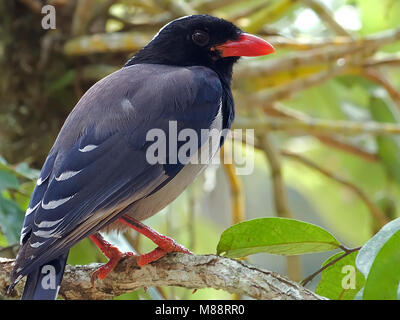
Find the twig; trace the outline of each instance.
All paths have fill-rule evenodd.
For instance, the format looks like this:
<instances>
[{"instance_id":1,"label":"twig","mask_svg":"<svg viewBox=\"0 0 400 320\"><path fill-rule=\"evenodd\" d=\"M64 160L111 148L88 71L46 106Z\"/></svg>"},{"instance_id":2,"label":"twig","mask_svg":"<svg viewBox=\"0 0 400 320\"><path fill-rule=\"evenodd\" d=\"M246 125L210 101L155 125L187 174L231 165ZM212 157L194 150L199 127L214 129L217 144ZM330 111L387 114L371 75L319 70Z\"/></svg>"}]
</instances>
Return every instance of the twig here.
<instances>
[{"instance_id":1,"label":"twig","mask_svg":"<svg viewBox=\"0 0 400 320\"><path fill-rule=\"evenodd\" d=\"M398 108L400 108L400 91L392 85L390 81L378 70L373 69L371 68L366 68L368 69L363 69L363 73L362 74L367 78L379 84L385 89L392 99Z\"/></svg>"},{"instance_id":2,"label":"twig","mask_svg":"<svg viewBox=\"0 0 400 320\"><path fill-rule=\"evenodd\" d=\"M341 38L337 42L335 39L331 40L331 45L324 45L311 50L290 53L281 58L264 61L255 61L251 63L242 63L237 66L235 72L235 77L240 81L244 78L249 77L270 76L276 73L286 71L295 72L299 67L328 65L336 63L338 59L345 58L349 60L353 66L362 66L364 61L382 46L398 41L400 38L400 28L382 32L363 38L352 40ZM309 43L312 45L313 41Z\"/></svg>"},{"instance_id":3,"label":"twig","mask_svg":"<svg viewBox=\"0 0 400 320\"><path fill-rule=\"evenodd\" d=\"M380 59L372 58L366 60L364 64L364 68L373 68L385 66L400 66L400 55L398 54L393 54Z\"/></svg>"},{"instance_id":4,"label":"twig","mask_svg":"<svg viewBox=\"0 0 400 320\"><path fill-rule=\"evenodd\" d=\"M369 210L372 217L379 223L380 227L384 225L389 222L385 215L379 210L362 190L354 184L337 175L322 167L308 159L300 155L286 150L282 150L281 154L285 156L295 160L321 173L327 177L343 185L353 192L362 200Z\"/></svg>"},{"instance_id":5,"label":"twig","mask_svg":"<svg viewBox=\"0 0 400 320\"><path fill-rule=\"evenodd\" d=\"M281 162L279 158L279 154L276 149L271 142L267 134L263 134L259 136L260 145L266 156L271 170L272 183L273 187L273 196L275 209L277 216L282 217L289 218L293 218L292 214L289 208L287 197L286 189L284 185L282 174L281 166ZM301 269L301 264L299 256L288 256L287 258L288 274L291 279L296 280L300 280L302 272Z\"/></svg>"},{"instance_id":6,"label":"twig","mask_svg":"<svg viewBox=\"0 0 400 320\"><path fill-rule=\"evenodd\" d=\"M241 19L246 18L251 19L249 16L253 15L254 13L258 12L264 8L266 3L264 2L259 2L254 5L250 5L245 7L242 7L241 10L237 10L237 11L229 15L229 20L236 24L241 24L240 18ZM258 30L258 34L260 31L262 30Z\"/></svg>"},{"instance_id":7,"label":"twig","mask_svg":"<svg viewBox=\"0 0 400 320\"><path fill-rule=\"evenodd\" d=\"M394 28L396 29L392 29L376 33L369 36L365 38L360 41L356 41L356 42L366 46L367 47L373 47L376 49L385 45L398 41L400 38L400 28Z\"/></svg>"},{"instance_id":8,"label":"twig","mask_svg":"<svg viewBox=\"0 0 400 320\"><path fill-rule=\"evenodd\" d=\"M319 134L314 136L320 141L326 145L330 146L343 151L353 154L370 162L376 162L380 160L379 156L375 153L371 153L361 149L355 146L338 140L326 135L321 135Z\"/></svg>"},{"instance_id":9,"label":"twig","mask_svg":"<svg viewBox=\"0 0 400 320\"><path fill-rule=\"evenodd\" d=\"M283 57L265 61L251 61L244 63L239 63L235 70L235 76L239 82L242 77L256 77L265 76L269 77L275 74L285 71L295 72L298 68L302 67L319 65L326 65L327 67L336 63L338 59L342 58L349 55L354 54L361 50L358 46L352 45L350 43L342 46L329 46L305 51L289 53L289 54Z\"/></svg>"},{"instance_id":10,"label":"twig","mask_svg":"<svg viewBox=\"0 0 400 320\"><path fill-rule=\"evenodd\" d=\"M333 18L332 13L325 5L316 0L303 0L301 1L305 4L315 12L325 24L333 30L337 35L352 37L352 35L338 23L337 23L335 19Z\"/></svg>"},{"instance_id":11,"label":"twig","mask_svg":"<svg viewBox=\"0 0 400 320\"><path fill-rule=\"evenodd\" d=\"M159 29L167 23L170 21L164 17L156 17L152 16L152 20L148 22L137 22L129 20L128 17L122 17L111 12L110 11L107 15L108 19L112 19L121 22L124 26L124 28L122 28L121 32L125 30L133 30L136 32L140 31L141 32L149 33L154 32Z\"/></svg>"},{"instance_id":12,"label":"twig","mask_svg":"<svg viewBox=\"0 0 400 320\"><path fill-rule=\"evenodd\" d=\"M88 25L91 19L95 5L95 2L92 0L81 0L77 2L75 11L72 19L71 32L71 36L76 36L84 34L87 30Z\"/></svg>"},{"instance_id":13,"label":"twig","mask_svg":"<svg viewBox=\"0 0 400 320\"><path fill-rule=\"evenodd\" d=\"M327 135L317 134L313 135L321 142L327 145L346 152L353 154L371 162L375 162L379 160L378 154L368 152L353 145L344 142ZM301 112L276 104L275 103L272 107L264 108L265 113L271 116L284 118L289 119L295 119L299 120L306 119L310 119L309 116Z\"/></svg>"},{"instance_id":14,"label":"twig","mask_svg":"<svg viewBox=\"0 0 400 320\"><path fill-rule=\"evenodd\" d=\"M59 295L66 299L107 299L142 288L152 286L177 286L189 288L207 288L222 289L229 292L246 295L256 299L307 300L319 300L324 299L307 289L278 274L253 266L243 261L239 261L213 255L200 255L170 254L165 257L144 267L137 267L135 257L126 258L119 263L114 271L110 273L104 281L96 280L95 287L91 287L90 276L101 265L93 264L83 266L67 266ZM14 260L0 258L0 295L4 295L9 283L9 277ZM14 297L20 296L24 281L21 281L14 291Z\"/></svg>"},{"instance_id":15,"label":"twig","mask_svg":"<svg viewBox=\"0 0 400 320\"><path fill-rule=\"evenodd\" d=\"M132 32L119 32L90 35L85 35L73 38L65 42L63 50L65 55L69 56L80 55L87 55L96 53L117 52L123 51L132 52L137 50L146 45L151 38L151 36L143 33L134 31Z\"/></svg>"},{"instance_id":16,"label":"twig","mask_svg":"<svg viewBox=\"0 0 400 320\"><path fill-rule=\"evenodd\" d=\"M305 286L315 278L316 276L329 267L333 265L350 254L361 249L361 247L359 247L352 249L348 249L341 246L340 249L341 247L344 251L344 253L342 255L331 261L309 276L301 281L300 284L304 286Z\"/></svg>"},{"instance_id":17,"label":"twig","mask_svg":"<svg viewBox=\"0 0 400 320\"><path fill-rule=\"evenodd\" d=\"M296 4L297 0L271 0L265 2L263 6L256 12L247 16L249 22L243 26L246 31L253 33L257 32L262 29L263 25L269 24L279 19L282 15L286 13Z\"/></svg>"},{"instance_id":18,"label":"twig","mask_svg":"<svg viewBox=\"0 0 400 320\"><path fill-rule=\"evenodd\" d=\"M294 94L298 92L306 89L318 84L320 84L332 78L342 74L349 71L349 67L343 58L340 65L335 65L331 66L326 70L321 71L311 75L309 77L296 79L288 83L272 89L260 92L254 95L253 101L259 102L265 105L270 105L276 101L280 101L291 98Z\"/></svg>"},{"instance_id":19,"label":"twig","mask_svg":"<svg viewBox=\"0 0 400 320\"><path fill-rule=\"evenodd\" d=\"M245 220L245 211L244 198L243 187L241 179L236 175L235 170L235 166L231 157L232 148L229 144L225 143L225 145L221 148L220 153L221 161L223 165L227 178L229 185L231 197L232 215L232 224L236 224ZM228 160L227 157L230 157Z\"/></svg>"},{"instance_id":20,"label":"twig","mask_svg":"<svg viewBox=\"0 0 400 320\"><path fill-rule=\"evenodd\" d=\"M332 47L330 46L338 47L344 45L348 45L354 42L353 40L346 36L346 37L339 36L331 39L308 39L297 38L293 39L282 36L278 36L274 35L275 36L268 36L267 39L275 48L282 49L288 49L301 51L317 49L325 47Z\"/></svg>"},{"instance_id":21,"label":"twig","mask_svg":"<svg viewBox=\"0 0 400 320\"><path fill-rule=\"evenodd\" d=\"M281 164L278 153L266 134L259 135L260 145L268 161L271 171L271 175L273 184L274 196L274 204L277 215L281 217L292 218L288 205L286 191L282 177Z\"/></svg>"},{"instance_id":22,"label":"twig","mask_svg":"<svg viewBox=\"0 0 400 320\"><path fill-rule=\"evenodd\" d=\"M96 20L97 20L101 17L107 17L110 7L118 0L104 0L106 1L99 2L95 5L91 13L91 17L90 18L86 23L86 29L90 30Z\"/></svg>"},{"instance_id":23,"label":"twig","mask_svg":"<svg viewBox=\"0 0 400 320\"><path fill-rule=\"evenodd\" d=\"M240 78L242 73L250 76L263 74L268 75L285 70L292 70L299 66L313 65L327 63L332 63L341 58L351 55L359 54L363 56L370 55L380 47L394 42L400 40L400 28L379 33L363 38L352 41L343 37L325 41L312 41L300 43L296 40L292 40L279 37L271 37L272 44L279 47L282 42L282 47L286 47L290 45L303 49L310 48L316 48L305 52L294 52L282 58L274 59L272 62L264 61L259 62L257 68L249 68L244 64L237 66L235 73L235 77ZM70 39L65 42L64 51L65 55L84 55L108 52L109 48L108 43L112 41L112 51L123 52L132 52L144 46L152 37L157 30L155 29L146 35L134 31L113 33L100 33L93 35L89 35ZM135 40L140 37L140 41Z\"/></svg>"},{"instance_id":24,"label":"twig","mask_svg":"<svg viewBox=\"0 0 400 320\"><path fill-rule=\"evenodd\" d=\"M233 127L240 129L250 128L262 131L275 131L298 132L308 133L313 135L318 134L331 134L354 135L366 134L377 135L396 135L400 134L400 126L392 123L380 123L371 121L363 122L363 123L352 121L336 121L311 118L306 120L295 120L263 118L259 119L250 119L237 116Z\"/></svg>"}]
</instances>

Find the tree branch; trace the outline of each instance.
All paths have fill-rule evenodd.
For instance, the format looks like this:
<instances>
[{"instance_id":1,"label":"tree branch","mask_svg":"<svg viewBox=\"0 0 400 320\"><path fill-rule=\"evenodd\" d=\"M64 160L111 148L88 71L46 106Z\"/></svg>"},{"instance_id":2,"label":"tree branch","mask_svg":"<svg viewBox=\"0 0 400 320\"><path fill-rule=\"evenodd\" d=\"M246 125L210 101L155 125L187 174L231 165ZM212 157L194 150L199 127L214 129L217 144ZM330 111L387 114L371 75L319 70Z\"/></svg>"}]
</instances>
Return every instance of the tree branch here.
<instances>
[{"instance_id":1,"label":"tree branch","mask_svg":"<svg viewBox=\"0 0 400 320\"><path fill-rule=\"evenodd\" d=\"M249 296L256 299L307 300L320 300L324 298L276 273L258 268L245 262L213 255L190 255L173 253L144 267L138 267L134 257L123 259L104 281L96 280L95 287L91 286L90 277L93 271L97 269L100 264L92 264L84 266L67 266L65 272L60 292L60 296L66 299L109 299L124 293L151 286L179 286L193 289L206 288L222 289L229 292ZM9 276L12 269L13 260L0 258L0 295L4 296L9 284ZM13 293L15 298L21 295L24 281L21 281L16 287Z\"/></svg>"},{"instance_id":2,"label":"tree branch","mask_svg":"<svg viewBox=\"0 0 400 320\"><path fill-rule=\"evenodd\" d=\"M281 150L281 154L292 159L296 160L301 163L321 173L327 177L341 184L346 187L353 192L364 202L368 209L372 217L379 225L381 227L389 222L388 218L383 214L379 208L375 206L366 193L356 185L351 182L346 180L340 176L322 167L308 159L304 157L299 154L294 153L287 150Z\"/></svg>"},{"instance_id":3,"label":"tree branch","mask_svg":"<svg viewBox=\"0 0 400 320\"><path fill-rule=\"evenodd\" d=\"M247 63L239 63L236 67L235 74L235 78L240 80L244 77L256 77L265 75L268 76L287 70L292 72L296 69L300 67L320 65L330 65L337 62L339 58L348 58L349 62L359 66L378 49L383 46L400 40L400 27L374 34L367 37L354 40L348 37L341 37L339 41L333 40L329 46L329 41L322 45L310 50L290 53L282 57L264 61L255 61ZM279 48L282 37L273 37L267 39L275 46ZM315 47L315 42L306 42ZM369 61L369 63L376 64L378 61ZM283 42L283 47L288 46Z\"/></svg>"},{"instance_id":4,"label":"tree branch","mask_svg":"<svg viewBox=\"0 0 400 320\"><path fill-rule=\"evenodd\" d=\"M321 142L331 147L353 154L371 162L375 162L379 160L379 156L375 153L371 153L360 148L356 146L343 141L339 140L328 135L318 134L313 135ZM272 106L264 108L265 113L269 115L274 117L278 117L286 119L303 120L308 120L311 118L309 116L296 110L291 109L281 105L276 104Z\"/></svg>"},{"instance_id":5,"label":"tree branch","mask_svg":"<svg viewBox=\"0 0 400 320\"><path fill-rule=\"evenodd\" d=\"M237 129L244 129L249 128L262 131L274 131L297 132L307 133L313 135L322 134L353 135L367 134L379 136L382 135L400 135L400 126L392 123L382 123L371 121L363 122L335 120L318 119L314 118L298 120L292 120L273 118L262 118L258 119L252 118L251 119L238 116L232 126Z\"/></svg>"},{"instance_id":6,"label":"tree branch","mask_svg":"<svg viewBox=\"0 0 400 320\"><path fill-rule=\"evenodd\" d=\"M398 108L400 109L400 92L385 76L385 75L378 70L375 70L371 68L365 68L367 69L363 69L363 74L366 78L371 80L377 83L383 87L387 92L390 96Z\"/></svg>"},{"instance_id":7,"label":"tree branch","mask_svg":"<svg viewBox=\"0 0 400 320\"><path fill-rule=\"evenodd\" d=\"M271 89L266 89L254 94L253 101L257 103L262 103L265 105L271 105L276 102L292 98L295 93L299 92L314 86L319 85L328 80L335 77L349 72L349 65L344 58L340 64L334 64L328 67L328 69L324 70L314 73L307 77L303 78L298 78L292 81L275 88Z\"/></svg>"}]
</instances>

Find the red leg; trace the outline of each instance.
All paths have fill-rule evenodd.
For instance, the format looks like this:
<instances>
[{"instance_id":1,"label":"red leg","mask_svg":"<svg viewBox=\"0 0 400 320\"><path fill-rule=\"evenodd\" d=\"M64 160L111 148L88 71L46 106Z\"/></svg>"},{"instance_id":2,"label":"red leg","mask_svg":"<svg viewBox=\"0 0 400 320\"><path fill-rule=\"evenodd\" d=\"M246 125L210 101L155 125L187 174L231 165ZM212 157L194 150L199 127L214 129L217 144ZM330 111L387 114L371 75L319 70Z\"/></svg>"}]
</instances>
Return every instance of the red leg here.
<instances>
[{"instance_id":1,"label":"red leg","mask_svg":"<svg viewBox=\"0 0 400 320\"><path fill-rule=\"evenodd\" d=\"M167 254L168 252L164 250L159 247L157 247L157 248L148 253L139 255L138 260L137 258L137 263L139 266L143 266L148 264L159 259Z\"/></svg>"},{"instance_id":2,"label":"red leg","mask_svg":"<svg viewBox=\"0 0 400 320\"><path fill-rule=\"evenodd\" d=\"M97 277L102 280L111 272L122 258L126 256L134 256L135 254L131 252L126 253L122 253L118 248L112 245L108 242L104 240L104 239L98 232L88 237L99 247L102 252L109 260L106 264L101 267L94 272L91 277L92 287L96 278Z\"/></svg>"},{"instance_id":3,"label":"red leg","mask_svg":"<svg viewBox=\"0 0 400 320\"><path fill-rule=\"evenodd\" d=\"M170 252L180 252L189 254L193 254L189 250L178 244L172 239L159 233L156 231L138 221L128 216L121 216L118 220L122 223L132 228L147 237L155 243L159 247L146 254L140 255L137 262L139 266L145 265L153 261L157 260L165 255Z\"/></svg>"}]
</instances>

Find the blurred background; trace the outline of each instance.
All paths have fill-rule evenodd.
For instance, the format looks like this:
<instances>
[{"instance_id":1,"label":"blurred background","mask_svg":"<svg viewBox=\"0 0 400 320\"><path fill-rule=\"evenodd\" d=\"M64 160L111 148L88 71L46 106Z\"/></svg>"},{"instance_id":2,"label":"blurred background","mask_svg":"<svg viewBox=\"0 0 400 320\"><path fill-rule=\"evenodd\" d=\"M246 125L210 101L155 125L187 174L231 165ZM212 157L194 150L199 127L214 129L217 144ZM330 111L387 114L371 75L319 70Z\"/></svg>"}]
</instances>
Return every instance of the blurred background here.
<instances>
[{"instance_id":1,"label":"blurred background","mask_svg":"<svg viewBox=\"0 0 400 320\"><path fill-rule=\"evenodd\" d=\"M13 258L18 250L19 234L29 199L44 160L69 112L88 88L101 78L121 67L134 53L148 42L165 23L182 16L199 13L207 13L230 20L244 30L263 37L275 46L276 53L266 57L241 59L235 67L233 85L237 115L234 127L255 129L255 141L238 137L224 146L226 150L253 157L255 166L250 175L236 175L237 163L210 166L174 203L145 223L171 237L197 254L215 253L220 235L227 227L243 220L269 216L289 217L313 223L326 228L348 247L362 246L383 224L398 216L398 200L400 196L400 117L400 54L400 1L396 0L134 0L5 0L0 3L0 256ZM292 257L259 254L248 257L248 261L299 281L318 269L333 252ZM181 288L150 288L121 296L120 299L224 299L241 298L222 291L203 289L196 292ZM90 240L86 239L72 249L67 263L78 264L106 261ZM154 244L132 231L124 236L108 235L123 250L150 251ZM45 29L42 25L48 11L42 12L42 8L49 3L56 11L55 29ZM318 283L317 277L309 286L312 290Z\"/></svg>"}]
</instances>

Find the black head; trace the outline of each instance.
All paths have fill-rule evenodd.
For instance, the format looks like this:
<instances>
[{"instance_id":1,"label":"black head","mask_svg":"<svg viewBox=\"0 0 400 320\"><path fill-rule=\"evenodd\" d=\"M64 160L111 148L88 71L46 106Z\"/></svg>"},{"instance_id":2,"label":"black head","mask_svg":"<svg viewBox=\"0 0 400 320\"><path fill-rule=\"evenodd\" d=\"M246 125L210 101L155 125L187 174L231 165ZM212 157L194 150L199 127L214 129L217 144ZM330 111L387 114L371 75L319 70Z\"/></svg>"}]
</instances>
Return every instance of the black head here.
<instances>
[{"instance_id":1,"label":"black head","mask_svg":"<svg viewBox=\"0 0 400 320\"><path fill-rule=\"evenodd\" d=\"M166 25L157 33L149 44L141 50L131 59L127 62L126 66L139 63L147 63L162 64L182 66L206 66L216 71L220 74L231 73L233 63L237 61L240 56L254 56L267 54L273 52L272 46L265 41L254 36L246 34L232 23L222 19L207 15L194 15L184 17L174 20Z\"/></svg>"}]
</instances>

